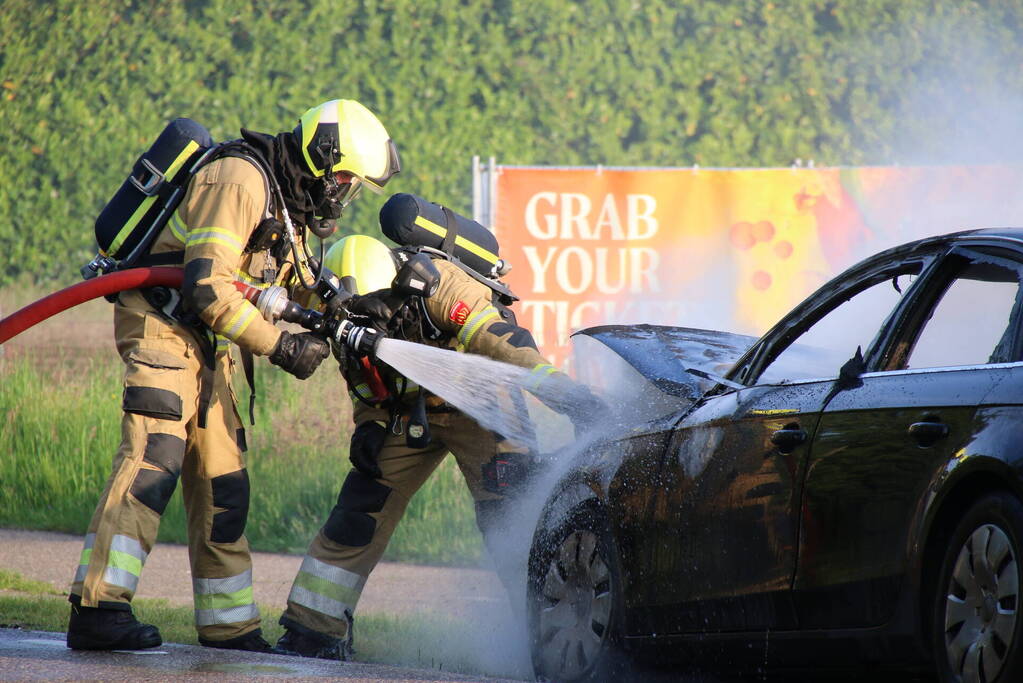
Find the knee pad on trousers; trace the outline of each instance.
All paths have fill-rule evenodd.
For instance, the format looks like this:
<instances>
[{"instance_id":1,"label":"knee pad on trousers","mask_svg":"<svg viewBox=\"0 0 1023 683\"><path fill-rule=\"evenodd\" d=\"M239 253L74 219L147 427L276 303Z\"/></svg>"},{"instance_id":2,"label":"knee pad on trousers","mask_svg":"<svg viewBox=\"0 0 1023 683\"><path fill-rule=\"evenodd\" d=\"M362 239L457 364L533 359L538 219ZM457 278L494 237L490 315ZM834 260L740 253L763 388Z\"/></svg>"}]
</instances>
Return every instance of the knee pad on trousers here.
<instances>
[{"instance_id":1,"label":"knee pad on trousers","mask_svg":"<svg viewBox=\"0 0 1023 683\"><path fill-rule=\"evenodd\" d=\"M214 514L212 524L210 540L215 543L232 543L238 541L244 533L249 505L249 496L250 490L247 470L243 469L231 473L211 478L213 506L225 509Z\"/></svg>"},{"instance_id":2,"label":"knee pad on trousers","mask_svg":"<svg viewBox=\"0 0 1023 683\"><path fill-rule=\"evenodd\" d=\"M122 403L122 409L126 412L166 420L180 421L183 415L182 400L179 394L167 389L141 386L128 386L124 388Z\"/></svg>"},{"instance_id":3,"label":"knee pad on trousers","mask_svg":"<svg viewBox=\"0 0 1023 683\"><path fill-rule=\"evenodd\" d=\"M337 502L322 530L325 537L338 544L356 547L368 545L372 540L376 527L376 522L369 513L381 512L391 491L390 488L354 469L349 472L339 494Z\"/></svg>"},{"instance_id":4,"label":"knee pad on trousers","mask_svg":"<svg viewBox=\"0 0 1023 683\"><path fill-rule=\"evenodd\" d=\"M140 468L137 472L130 488L131 495L158 514L162 515L175 489L179 476L185 452L185 441L174 435L159 433L148 434L143 461L160 469L156 470Z\"/></svg>"}]
</instances>

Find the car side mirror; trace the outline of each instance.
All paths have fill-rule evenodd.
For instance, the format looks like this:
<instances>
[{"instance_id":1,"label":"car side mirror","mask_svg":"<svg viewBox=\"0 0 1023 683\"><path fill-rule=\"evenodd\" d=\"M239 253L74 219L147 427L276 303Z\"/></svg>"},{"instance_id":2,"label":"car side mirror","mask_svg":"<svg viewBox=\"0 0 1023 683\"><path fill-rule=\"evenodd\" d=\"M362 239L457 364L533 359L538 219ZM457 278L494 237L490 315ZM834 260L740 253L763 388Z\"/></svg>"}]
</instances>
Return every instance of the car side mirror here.
<instances>
[{"instance_id":1,"label":"car side mirror","mask_svg":"<svg viewBox=\"0 0 1023 683\"><path fill-rule=\"evenodd\" d=\"M861 377L865 369L865 365L861 350L858 346L855 355L844 364L839 371L839 375L836 381L836 390L839 391L861 387L863 383Z\"/></svg>"},{"instance_id":2,"label":"car side mirror","mask_svg":"<svg viewBox=\"0 0 1023 683\"><path fill-rule=\"evenodd\" d=\"M398 271L391 285L391 292L403 297L418 296L428 298L434 294L440 282L440 275L439 271L428 256L422 253L418 253L409 257Z\"/></svg>"}]
</instances>

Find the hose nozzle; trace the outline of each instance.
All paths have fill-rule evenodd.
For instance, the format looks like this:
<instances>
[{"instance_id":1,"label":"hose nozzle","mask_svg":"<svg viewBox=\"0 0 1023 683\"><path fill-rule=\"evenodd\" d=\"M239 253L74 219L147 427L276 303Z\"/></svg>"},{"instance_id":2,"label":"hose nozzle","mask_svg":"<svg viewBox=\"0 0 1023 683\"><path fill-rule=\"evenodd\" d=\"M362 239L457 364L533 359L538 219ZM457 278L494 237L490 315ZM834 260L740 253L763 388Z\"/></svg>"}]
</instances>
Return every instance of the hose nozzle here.
<instances>
[{"instance_id":1,"label":"hose nozzle","mask_svg":"<svg viewBox=\"0 0 1023 683\"><path fill-rule=\"evenodd\" d=\"M340 322L334 334L335 340L346 345L360 356L374 356L383 336L378 330L370 327L357 325L346 319Z\"/></svg>"}]
</instances>

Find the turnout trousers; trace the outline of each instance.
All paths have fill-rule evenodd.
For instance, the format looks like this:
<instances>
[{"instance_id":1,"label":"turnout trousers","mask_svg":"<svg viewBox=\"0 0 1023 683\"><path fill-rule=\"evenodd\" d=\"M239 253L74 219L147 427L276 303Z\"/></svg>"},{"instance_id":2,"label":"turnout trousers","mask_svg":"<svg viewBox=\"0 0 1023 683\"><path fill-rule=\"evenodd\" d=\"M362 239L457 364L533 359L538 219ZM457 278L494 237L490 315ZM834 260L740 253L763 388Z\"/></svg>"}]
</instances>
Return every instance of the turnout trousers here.
<instances>
[{"instance_id":1,"label":"turnout trousers","mask_svg":"<svg viewBox=\"0 0 1023 683\"><path fill-rule=\"evenodd\" d=\"M113 460L112 472L90 522L80 561L71 588L71 602L85 606L129 610L144 563L155 542L160 519L180 477L186 513L196 624L199 635L209 640L224 640L248 633L259 626L259 614L253 599L250 551L243 533L248 512L249 484L241 453L246 449L243 428L236 409L230 379L232 362L225 343L217 351L205 428L199 426L199 408L204 366L204 356L193 332L151 310L137 290L123 293L115 307L115 332L118 350L125 364L121 444Z\"/></svg>"},{"instance_id":2,"label":"turnout trousers","mask_svg":"<svg viewBox=\"0 0 1023 683\"><path fill-rule=\"evenodd\" d=\"M507 499L483 489L482 466L507 450L507 443L460 412L432 413L428 416L432 439L426 448L408 448L404 434L396 435L386 428L387 412L356 405L356 425L352 440L352 450L367 448L379 451L375 457L381 473L377 478L354 467L346 477L335 505L326 522L311 542L292 587L281 623L289 628L307 629L342 639L347 636L352 617L366 580L382 556L394 530L404 513L409 501L449 452L454 456L476 505L476 519L490 553L494 555L498 528Z\"/></svg>"}]
</instances>

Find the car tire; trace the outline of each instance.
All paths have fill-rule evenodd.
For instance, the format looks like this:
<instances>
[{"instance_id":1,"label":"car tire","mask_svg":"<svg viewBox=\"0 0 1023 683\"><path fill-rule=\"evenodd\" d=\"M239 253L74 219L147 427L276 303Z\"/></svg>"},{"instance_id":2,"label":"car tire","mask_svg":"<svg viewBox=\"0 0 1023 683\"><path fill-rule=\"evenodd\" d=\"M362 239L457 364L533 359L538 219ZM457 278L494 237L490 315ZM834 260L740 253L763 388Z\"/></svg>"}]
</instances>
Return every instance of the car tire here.
<instances>
[{"instance_id":1,"label":"car tire","mask_svg":"<svg viewBox=\"0 0 1023 683\"><path fill-rule=\"evenodd\" d=\"M1020 599L1021 573L1023 566L1023 504L1008 492L994 492L986 495L970 507L947 537L944 554L934 591L931 634L936 667L942 683L1010 683L1023 680L1023 604Z\"/></svg>"},{"instance_id":2,"label":"car tire","mask_svg":"<svg viewBox=\"0 0 1023 683\"><path fill-rule=\"evenodd\" d=\"M562 682L622 680L625 658L621 651L621 585L611 539L604 516L591 507L585 506L575 510L554 528L537 532L531 549L527 599L531 657L537 679Z\"/></svg>"}]
</instances>

